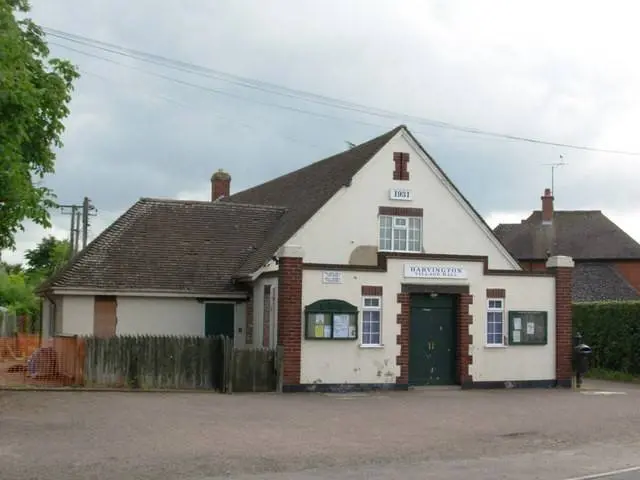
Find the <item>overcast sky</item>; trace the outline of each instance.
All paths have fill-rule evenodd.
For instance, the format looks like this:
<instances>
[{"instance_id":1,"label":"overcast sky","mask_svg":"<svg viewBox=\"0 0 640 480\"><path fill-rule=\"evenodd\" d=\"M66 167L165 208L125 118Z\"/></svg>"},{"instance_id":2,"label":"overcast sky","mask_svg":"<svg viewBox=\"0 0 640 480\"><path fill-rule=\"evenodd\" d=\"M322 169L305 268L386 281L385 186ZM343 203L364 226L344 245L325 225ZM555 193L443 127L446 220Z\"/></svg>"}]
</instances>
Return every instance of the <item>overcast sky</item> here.
<instances>
[{"instance_id":1,"label":"overcast sky","mask_svg":"<svg viewBox=\"0 0 640 480\"><path fill-rule=\"evenodd\" d=\"M640 152L640 63L637 59L640 40L635 2L569 1L467 1L295 0L255 0L109 0L32 0L32 17L42 26L236 75L425 119L558 143ZM47 179L62 203L80 203L86 194L99 210L91 229L91 239L141 196L208 199L211 173L222 167L232 174L232 191L237 191L345 149L347 141L359 144L404 122L493 227L499 221L518 221L540 206L540 194L550 183L550 166L563 155L566 165L556 170L556 208L561 209L600 209L640 241L640 157L596 152L501 139L430 126L425 122L359 113L241 86L208 76L183 72L50 36L52 54L69 59L81 69L55 174ZM46 234L44 230L28 223L15 252L1 252L4 260L16 262ZM62 238L68 235L69 216L55 214L51 234Z\"/></svg>"}]
</instances>

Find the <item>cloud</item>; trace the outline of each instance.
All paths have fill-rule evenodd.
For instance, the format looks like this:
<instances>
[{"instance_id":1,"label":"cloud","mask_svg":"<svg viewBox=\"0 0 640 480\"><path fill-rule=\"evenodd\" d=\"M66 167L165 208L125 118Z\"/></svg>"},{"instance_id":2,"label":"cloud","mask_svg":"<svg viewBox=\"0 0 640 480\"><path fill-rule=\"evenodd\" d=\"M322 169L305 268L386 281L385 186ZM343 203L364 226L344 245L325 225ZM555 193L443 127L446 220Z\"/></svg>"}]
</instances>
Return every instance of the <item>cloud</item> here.
<instances>
[{"instance_id":1,"label":"cloud","mask_svg":"<svg viewBox=\"0 0 640 480\"><path fill-rule=\"evenodd\" d=\"M400 5L380 0L325 1L317 3L275 0L267 7L258 0L215 2L165 0L161 9L152 0L133 1L67 0L65 9L45 0L33 1L34 20L53 28L240 75L415 116L516 135L598 147L640 151L640 141L635 131L640 115L640 64L633 61L640 34L635 25L635 6L628 1L608 5L596 1L534 2L453 0L441 1L407 0ZM635 205L640 204L640 192L635 183L640 170L639 158L499 139L438 128L427 122L370 115L248 89L214 78L180 72L55 38L56 42L86 54L52 44L54 54L72 59L85 73L77 86L55 175L47 180L64 202L79 202L87 194L101 211L121 212L142 196L208 198L210 173L221 167L231 172L233 189L242 189L344 149L346 141L362 142L400 123L406 123L474 205L487 217L526 212L538 207L540 193L551 183L549 164L563 155L567 165L556 171L556 202L559 209L597 208L612 212L631 229L640 218ZM29 237L19 236L19 248L42 233L29 227ZM55 228L66 229L64 221Z\"/></svg>"}]
</instances>

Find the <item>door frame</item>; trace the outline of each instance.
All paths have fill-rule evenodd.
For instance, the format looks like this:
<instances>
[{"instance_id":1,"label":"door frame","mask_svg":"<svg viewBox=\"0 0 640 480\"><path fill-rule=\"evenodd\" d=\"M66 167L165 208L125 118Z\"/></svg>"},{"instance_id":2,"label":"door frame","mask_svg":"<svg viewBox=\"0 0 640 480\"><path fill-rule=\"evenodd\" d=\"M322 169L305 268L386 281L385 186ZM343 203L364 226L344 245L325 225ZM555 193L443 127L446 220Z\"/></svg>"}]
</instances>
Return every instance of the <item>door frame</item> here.
<instances>
[{"instance_id":1,"label":"door frame","mask_svg":"<svg viewBox=\"0 0 640 480\"><path fill-rule=\"evenodd\" d=\"M447 355L447 361L450 362L450 366L453 370L451 379L454 381L442 385L459 385L458 345L459 341L458 328L458 317L457 313L458 301L457 295L448 293L442 294L434 292L429 293L416 293L410 294L409 327L408 350L409 348L408 362L410 362L411 336L413 317L413 310L420 307L419 302L415 302L418 298L423 299L425 307L435 309L446 310L449 314L449 320L451 323L451 345L452 351L450 355ZM408 375L407 380L409 385L413 385L410 380L411 363L408 363ZM429 299L433 299L433 304L429 305ZM446 302L441 301L446 298ZM440 299L440 305L437 304ZM415 386L422 386L417 384Z\"/></svg>"},{"instance_id":2,"label":"door frame","mask_svg":"<svg viewBox=\"0 0 640 480\"><path fill-rule=\"evenodd\" d=\"M472 344L472 339L469 329L472 320L469 310L469 306L472 302L469 284L444 284L438 285L401 283L401 291L397 300L401 305L401 312L398 318L401 326L401 331L399 336L400 352L399 358L400 374L396 379L397 384L408 385L410 329L411 296L416 293L421 295L435 293L439 295L450 295L454 297L454 307L456 340L455 344L456 352L455 370L457 375L455 384L465 388L472 381L472 377L468 371L468 367L472 364L472 356L469 351Z\"/></svg>"}]
</instances>

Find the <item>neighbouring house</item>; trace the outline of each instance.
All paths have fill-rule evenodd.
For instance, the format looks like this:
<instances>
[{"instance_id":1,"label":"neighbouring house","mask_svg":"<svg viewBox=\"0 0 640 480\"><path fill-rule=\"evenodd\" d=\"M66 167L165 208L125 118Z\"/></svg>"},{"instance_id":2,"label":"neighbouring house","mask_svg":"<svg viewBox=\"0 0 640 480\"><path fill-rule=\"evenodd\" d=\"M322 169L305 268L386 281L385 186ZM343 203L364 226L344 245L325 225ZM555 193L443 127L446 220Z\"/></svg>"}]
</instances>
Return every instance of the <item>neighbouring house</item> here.
<instances>
[{"instance_id":1,"label":"neighbouring house","mask_svg":"<svg viewBox=\"0 0 640 480\"><path fill-rule=\"evenodd\" d=\"M71 263L39 289L44 299L44 334L92 334L96 335L145 334L230 335L238 346L282 346L284 391L380 388L406 388L411 385L456 384L466 387L571 385L571 284L573 260L562 255L548 258L545 271L525 272L495 236L492 230L405 126L400 126L376 138L255 187L230 195L230 175L220 170L213 175L211 202L141 199L87 246Z\"/></svg>"},{"instance_id":2,"label":"neighbouring house","mask_svg":"<svg viewBox=\"0 0 640 480\"><path fill-rule=\"evenodd\" d=\"M523 269L530 271L544 270L547 258L556 255L564 255L572 257L575 263L572 292L573 302L612 300L640 300L640 244L631 237L599 210L578 210L572 211L554 210L554 197L550 189L545 189L541 210L533 211L529 217L516 224L500 224L493 231L507 249L520 263Z\"/></svg>"}]
</instances>

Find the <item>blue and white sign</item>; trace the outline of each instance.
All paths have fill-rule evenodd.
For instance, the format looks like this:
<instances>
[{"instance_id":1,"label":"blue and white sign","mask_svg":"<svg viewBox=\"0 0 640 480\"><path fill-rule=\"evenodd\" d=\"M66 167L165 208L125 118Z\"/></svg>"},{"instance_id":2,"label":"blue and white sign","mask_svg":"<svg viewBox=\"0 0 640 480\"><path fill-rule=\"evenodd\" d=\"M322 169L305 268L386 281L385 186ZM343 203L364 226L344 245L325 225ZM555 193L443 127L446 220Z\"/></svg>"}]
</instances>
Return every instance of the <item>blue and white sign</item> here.
<instances>
[{"instance_id":1,"label":"blue and white sign","mask_svg":"<svg viewBox=\"0 0 640 480\"><path fill-rule=\"evenodd\" d=\"M404 264L404 277L407 278L434 279L451 279L462 280L467 278L467 273L465 269L459 266L437 265L413 264Z\"/></svg>"}]
</instances>

